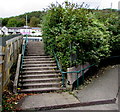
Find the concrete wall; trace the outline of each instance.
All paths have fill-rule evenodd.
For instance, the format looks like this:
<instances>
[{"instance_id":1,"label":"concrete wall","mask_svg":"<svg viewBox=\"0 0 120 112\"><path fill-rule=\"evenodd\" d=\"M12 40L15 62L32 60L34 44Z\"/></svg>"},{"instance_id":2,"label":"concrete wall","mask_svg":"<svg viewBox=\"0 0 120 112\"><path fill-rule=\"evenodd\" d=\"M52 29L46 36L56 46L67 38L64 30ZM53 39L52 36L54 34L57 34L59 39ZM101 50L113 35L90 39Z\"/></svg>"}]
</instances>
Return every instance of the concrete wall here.
<instances>
[{"instance_id":1,"label":"concrete wall","mask_svg":"<svg viewBox=\"0 0 120 112\"><path fill-rule=\"evenodd\" d=\"M77 78L77 73L67 73L67 80L69 83L69 85L71 85L72 88L73 83L77 80L76 76ZM88 64L90 63L87 63L83 65L79 65L75 67L67 68L67 72L76 71L80 71L80 70L85 68L90 65ZM81 71L78 75L78 77L79 79L82 75ZM83 72L85 73L88 69L87 69Z\"/></svg>"}]
</instances>

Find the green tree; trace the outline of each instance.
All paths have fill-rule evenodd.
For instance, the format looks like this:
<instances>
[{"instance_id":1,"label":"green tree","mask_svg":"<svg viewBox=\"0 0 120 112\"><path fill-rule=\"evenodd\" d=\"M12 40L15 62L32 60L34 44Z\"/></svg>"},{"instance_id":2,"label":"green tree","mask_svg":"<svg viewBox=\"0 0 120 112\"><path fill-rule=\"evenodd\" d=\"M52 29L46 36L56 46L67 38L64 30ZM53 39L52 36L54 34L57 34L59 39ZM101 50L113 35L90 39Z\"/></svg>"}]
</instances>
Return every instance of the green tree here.
<instances>
[{"instance_id":1,"label":"green tree","mask_svg":"<svg viewBox=\"0 0 120 112\"><path fill-rule=\"evenodd\" d=\"M17 20L15 18L11 18L11 20L10 18L7 24L7 27L16 27L17 25Z\"/></svg>"},{"instance_id":2,"label":"green tree","mask_svg":"<svg viewBox=\"0 0 120 112\"><path fill-rule=\"evenodd\" d=\"M27 17L28 26L30 23L30 21L32 17L36 17L38 20L39 21L37 25L35 26L41 27L42 20L42 16L47 12L43 11L32 11L34 12L29 12L18 16L7 18L3 18L2 22L2 26L7 26L9 19L15 18L17 21L17 27L20 27L25 25L25 24L26 14L28 18ZM11 26L11 25L10 24L10 26Z\"/></svg>"},{"instance_id":3,"label":"green tree","mask_svg":"<svg viewBox=\"0 0 120 112\"><path fill-rule=\"evenodd\" d=\"M115 10L107 10L107 12L104 10L100 11L95 12L96 17L98 18L100 22L104 23L107 27L107 29L110 33L110 37L109 41L111 48L111 52L112 50L111 54L114 55L120 55L120 18L119 20L120 16L119 11L118 12Z\"/></svg>"},{"instance_id":4,"label":"green tree","mask_svg":"<svg viewBox=\"0 0 120 112\"><path fill-rule=\"evenodd\" d=\"M18 19L17 22L17 27L20 27L25 25L25 19L23 17L22 19Z\"/></svg>"},{"instance_id":5,"label":"green tree","mask_svg":"<svg viewBox=\"0 0 120 112\"><path fill-rule=\"evenodd\" d=\"M34 17L33 16L30 20L30 26L33 27L37 27L40 22L40 20L38 18Z\"/></svg>"},{"instance_id":6,"label":"green tree","mask_svg":"<svg viewBox=\"0 0 120 112\"><path fill-rule=\"evenodd\" d=\"M0 18L0 26L2 26L2 22L3 18Z\"/></svg>"},{"instance_id":7,"label":"green tree","mask_svg":"<svg viewBox=\"0 0 120 112\"><path fill-rule=\"evenodd\" d=\"M9 20L9 18L4 18L2 21L2 26L7 26L7 24Z\"/></svg>"}]
</instances>

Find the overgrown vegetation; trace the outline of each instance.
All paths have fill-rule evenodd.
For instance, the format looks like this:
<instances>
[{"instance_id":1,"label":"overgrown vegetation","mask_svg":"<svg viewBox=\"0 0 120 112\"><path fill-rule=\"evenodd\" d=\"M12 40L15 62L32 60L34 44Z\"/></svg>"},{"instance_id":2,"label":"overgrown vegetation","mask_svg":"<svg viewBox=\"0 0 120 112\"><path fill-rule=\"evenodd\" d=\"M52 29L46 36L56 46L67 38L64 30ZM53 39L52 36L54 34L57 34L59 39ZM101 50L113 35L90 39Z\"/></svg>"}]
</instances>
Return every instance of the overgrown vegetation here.
<instances>
[{"instance_id":1,"label":"overgrown vegetation","mask_svg":"<svg viewBox=\"0 0 120 112\"><path fill-rule=\"evenodd\" d=\"M34 27L40 27L41 26L42 18L43 14L44 16L45 11L34 11L32 12L26 13L18 16L6 18L0 18L0 19L2 22L2 26L13 27L19 27L27 25L26 24L26 14L27 16L27 21L29 26Z\"/></svg>"},{"instance_id":2,"label":"overgrown vegetation","mask_svg":"<svg viewBox=\"0 0 120 112\"><path fill-rule=\"evenodd\" d=\"M62 5L58 4L52 4L47 11L46 15L43 18L43 22L42 27L43 35L45 46L46 53L53 55L53 51L51 50L55 50L58 57L62 64L62 67L66 70L67 67L76 66L74 65L80 64L84 64L85 62L89 62L90 64L94 63L98 63L98 65L102 58L103 59L110 56L112 52L116 50L120 52L120 45L119 24L120 20L118 18L118 14L116 11L108 10L93 10L81 8L77 5L66 2Z\"/></svg>"}]
</instances>

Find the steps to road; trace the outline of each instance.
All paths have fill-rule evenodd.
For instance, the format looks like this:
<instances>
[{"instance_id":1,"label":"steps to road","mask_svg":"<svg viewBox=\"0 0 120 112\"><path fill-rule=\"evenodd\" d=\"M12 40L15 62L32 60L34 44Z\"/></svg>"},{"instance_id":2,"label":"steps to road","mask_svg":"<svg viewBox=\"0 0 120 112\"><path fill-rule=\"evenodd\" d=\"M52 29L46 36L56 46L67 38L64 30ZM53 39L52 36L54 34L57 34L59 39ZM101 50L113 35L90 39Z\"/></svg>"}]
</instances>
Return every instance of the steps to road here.
<instances>
[{"instance_id":1,"label":"steps to road","mask_svg":"<svg viewBox=\"0 0 120 112\"><path fill-rule=\"evenodd\" d=\"M49 67L56 66L56 63L52 63L48 64L24 64L23 67Z\"/></svg>"},{"instance_id":2,"label":"steps to road","mask_svg":"<svg viewBox=\"0 0 120 112\"><path fill-rule=\"evenodd\" d=\"M16 107L18 110L29 111L27 112L32 111L42 111L42 112L46 110L48 110L48 112L50 111L50 109L60 108L67 107L67 106L71 107L75 105L80 103L78 99L73 96L73 95L66 92L62 93L44 93L36 95L28 96L27 96L18 103ZM59 88L55 88L53 89L58 89L59 91ZM41 90L44 91L44 90L45 89ZM29 90L31 91L30 88Z\"/></svg>"},{"instance_id":3,"label":"steps to road","mask_svg":"<svg viewBox=\"0 0 120 112\"><path fill-rule=\"evenodd\" d=\"M23 84L23 87L27 87L31 88L29 87L33 88L38 86L39 88L44 86L45 87L59 87L60 85L60 83L54 82L50 82L46 83L29 83Z\"/></svg>"},{"instance_id":4,"label":"steps to road","mask_svg":"<svg viewBox=\"0 0 120 112\"><path fill-rule=\"evenodd\" d=\"M26 64L46 64L55 63L55 61L29 61L25 62L22 63Z\"/></svg>"},{"instance_id":5,"label":"steps to road","mask_svg":"<svg viewBox=\"0 0 120 112\"><path fill-rule=\"evenodd\" d=\"M36 88L24 89L21 90L21 93L34 92L43 92L41 93L46 92L50 92L62 90L61 89L60 87L48 87L50 88L46 87L48 88L45 87L43 88Z\"/></svg>"},{"instance_id":6,"label":"steps to road","mask_svg":"<svg viewBox=\"0 0 120 112\"><path fill-rule=\"evenodd\" d=\"M20 75L20 78L24 79L25 78L30 78L31 79L36 77L37 78L43 78L48 77L46 78L51 77L61 77L61 74L28 74L26 75Z\"/></svg>"},{"instance_id":7,"label":"steps to road","mask_svg":"<svg viewBox=\"0 0 120 112\"><path fill-rule=\"evenodd\" d=\"M27 70L52 70L57 68L55 67L25 67L22 69Z\"/></svg>"},{"instance_id":8,"label":"steps to road","mask_svg":"<svg viewBox=\"0 0 120 112\"><path fill-rule=\"evenodd\" d=\"M55 61L52 57L45 55L42 44L41 42L29 42L26 50L26 54L23 61L23 70L19 77L19 81L18 85L19 89L20 87L19 92L24 93L33 92L31 93L42 92L48 92L61 90L61 75L59 71L57 68Z\"/></svg>"}]
</instances>

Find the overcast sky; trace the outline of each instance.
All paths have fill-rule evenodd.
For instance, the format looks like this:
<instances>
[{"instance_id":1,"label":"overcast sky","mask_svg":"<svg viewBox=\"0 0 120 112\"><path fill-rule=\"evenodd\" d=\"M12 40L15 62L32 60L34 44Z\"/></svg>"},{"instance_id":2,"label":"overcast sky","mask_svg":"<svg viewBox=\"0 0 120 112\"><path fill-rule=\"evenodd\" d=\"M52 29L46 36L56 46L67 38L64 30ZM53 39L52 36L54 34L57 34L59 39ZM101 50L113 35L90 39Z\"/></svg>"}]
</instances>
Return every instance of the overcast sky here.
<instances>
[{"instance_id":1,"label":"overcast sky","mask_svg":"<svg viewBox=\"0 0 120 112\"><path fill-rule=\"evenodd\" d=\"M65 0L1 0L0 3L0 17L7 17L14 16L26 13L27 12L36 11L43 10L43 8L47 8L51 3L56 3L56 1L59 3L63 3ZM80 4L84 2L85 2L85 3L90 5L90 8L97 8L99 5L99 8L111 8L111 2L112 4L112 8L117 9L118 9L118 1L120 1L120 0L69 0L67 1Z\"/></svg>"}]
</instances>

